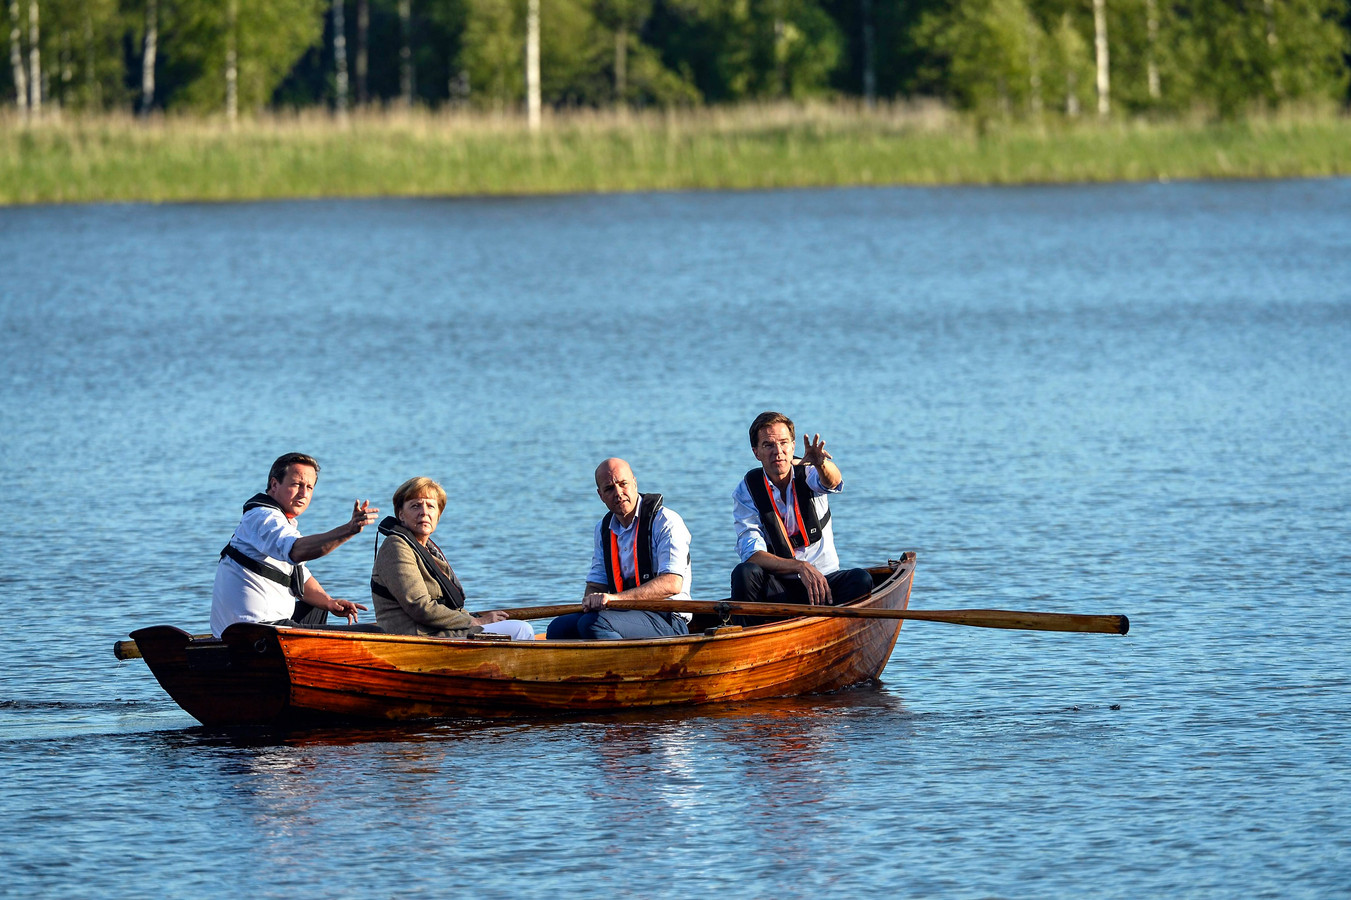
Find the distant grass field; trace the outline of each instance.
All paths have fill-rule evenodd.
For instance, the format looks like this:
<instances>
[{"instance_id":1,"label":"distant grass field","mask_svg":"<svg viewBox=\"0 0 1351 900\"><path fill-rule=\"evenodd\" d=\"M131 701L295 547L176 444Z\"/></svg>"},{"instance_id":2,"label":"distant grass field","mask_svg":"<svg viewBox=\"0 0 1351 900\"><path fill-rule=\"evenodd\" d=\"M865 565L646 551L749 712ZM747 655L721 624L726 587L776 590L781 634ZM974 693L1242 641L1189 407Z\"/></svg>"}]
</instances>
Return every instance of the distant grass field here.
<instances>
[{"instance_id":1,"label":"distant grass field","mask_svg":"<svg viewBox=\"0 0 1351 900\"><path fill-rule=\"evenodd\" d=\"M25 124L12 115L0 119L0 205L77 202L227 200L312 197L489 195L699 189L755 189L804 186L1064 183L1174 179L1293 177L1351 175L1351 118L1331 112L1266 116L1219 124L1200 119L1167 122L1079 120L981 126L938 107L779 106L670 112L553 114L533 136L519 117L481 113L367 112L341 119L318 112L242 119L234 128L220 120L167 117L145 121L123 116L61 116Z\"/></svg>"}]
</instances>

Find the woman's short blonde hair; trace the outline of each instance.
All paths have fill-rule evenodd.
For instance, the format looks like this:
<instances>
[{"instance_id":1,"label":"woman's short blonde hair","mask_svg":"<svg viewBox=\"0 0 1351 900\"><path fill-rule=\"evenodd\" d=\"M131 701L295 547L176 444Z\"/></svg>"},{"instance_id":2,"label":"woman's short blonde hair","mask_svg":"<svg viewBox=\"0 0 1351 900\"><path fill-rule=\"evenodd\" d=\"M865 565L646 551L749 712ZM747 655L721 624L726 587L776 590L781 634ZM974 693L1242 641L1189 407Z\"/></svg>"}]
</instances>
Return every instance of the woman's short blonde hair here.
<instances>
[{"instance_id":1,"label":"woman's short blonde hair","mask_svg":"<svg viewBox=\"0 0 1351 900\"><path fill-rule=\"evenodd\" d=\"M447 495L441 485L432 479L424 476L418 476L405 481L396 491L393 496L394 512L397 517L403 505L410 500L425 497L434 498L438 501L439 513L443 513L447 502Z\"/></svg>"}]
</instances>

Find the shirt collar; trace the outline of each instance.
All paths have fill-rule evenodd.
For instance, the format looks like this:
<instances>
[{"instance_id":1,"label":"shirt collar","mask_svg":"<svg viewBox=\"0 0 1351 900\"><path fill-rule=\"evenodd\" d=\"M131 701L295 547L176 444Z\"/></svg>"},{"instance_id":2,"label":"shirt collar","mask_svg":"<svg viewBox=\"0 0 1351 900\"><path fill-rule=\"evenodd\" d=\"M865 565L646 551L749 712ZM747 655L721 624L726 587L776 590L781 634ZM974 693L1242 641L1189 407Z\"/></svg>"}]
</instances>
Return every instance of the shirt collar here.
<instances>
[{"instance_id":1,"label":"shirt collar","mask_svg":"<svg viewBox=\"0 0 1351 900\"><path fill-rule=\"evenodd\" d=\"M624 535L636 528L641 516L641 508L643 499L640 494L635 510L634 516L628 527L624 527L620 522L617 515L611 517L610 530L618 536Z\"/></svg>"}]
</instances>

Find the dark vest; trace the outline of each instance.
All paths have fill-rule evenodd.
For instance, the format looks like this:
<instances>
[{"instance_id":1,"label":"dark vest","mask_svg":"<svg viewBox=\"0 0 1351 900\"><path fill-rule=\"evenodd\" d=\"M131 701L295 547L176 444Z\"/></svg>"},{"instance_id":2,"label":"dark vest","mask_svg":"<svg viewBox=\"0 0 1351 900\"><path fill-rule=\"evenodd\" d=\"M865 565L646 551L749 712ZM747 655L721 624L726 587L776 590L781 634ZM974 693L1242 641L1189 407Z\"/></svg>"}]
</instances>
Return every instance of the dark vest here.
<instances>
[{"instance_id":1,"label":"dark vest","mask_svg":"<svg viewBox=\"0 0 1351 900\"><path fill-rule=\"evenodd\" d=\"M245 569L261 577L288 588L289 592L297 599L303 599L304 579L302 565L294 564L289 575L263 560L254 559L227 542L220 554L221 559L228 557ZM283 511L283 507L266 493L257 493L243 505L243 513L259 507L264 507Z\"/></svg>"},{"instance_id":2,"label":"dark vest","mask_svg":"<svg viewBox=\"0 0 1351 900\"><path fill-rule=\"evenodd\" d=\"M409 545L440 587L444 600L455 609L462 610L465 604L465 596L461 583L447 561L446 568L449 572L443 571L430 550L419 542L412 533L392 516L387 516L378 524L376 540L376 552L378 556L379 536L384 535L389 539L402 540ZM373 594L396 603L399 601L383 586L372 577L370 585Z\"/></svg>"},{"instance_id":3,"label":"dark vest","mask_svg":"<svg viewBox=\"0 0 1351 900\"><path fill-rule=\"evenodd\" d=\"M663 504L663 497L660 493L640 494L641 501L635 545L637 560L636 578L625 578L622 585L614 584L614 571L613 548L610 536L614 514L608 511L601 523L602 543L607 584L609 593L618 593L649 581L654 577L652 545L652 522Z\"/></svg>"},{"instance_id":4,"label":"dark vest","mask_svg":"<svg viewBox=\"0 0 1351 900\"><path fill-rule=\"evenodd\" d=\"M753 469L746 474L744 481L758 512L767 544L773 555L788 559L794 558L794 549L821 541L821 530L830 520L829 509L818 519L814 503L814 493L807 484L807 466L799 464L793 466L793 481L797 502L797 508L801 515L797 533L790 537L785 533L777 510L766 486L766 478L763 468ZM805 532L807 539L802 538Z\"/></svg>"}]
</instances>

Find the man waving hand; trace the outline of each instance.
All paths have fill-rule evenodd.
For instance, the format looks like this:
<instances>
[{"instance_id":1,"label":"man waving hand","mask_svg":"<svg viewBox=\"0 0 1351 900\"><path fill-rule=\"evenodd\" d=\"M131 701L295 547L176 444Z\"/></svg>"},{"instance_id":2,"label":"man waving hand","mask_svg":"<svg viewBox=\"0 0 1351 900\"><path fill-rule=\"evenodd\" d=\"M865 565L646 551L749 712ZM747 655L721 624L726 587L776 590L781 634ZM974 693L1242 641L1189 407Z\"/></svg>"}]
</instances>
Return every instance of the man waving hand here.
<instances>
[{"instance_id":1,"label":"man waving hand","mask_svg":"<svg viewBox=\"0 0 1351 900\"><path fill-rule=\"evenodd\" d=\"M805 451L800 461L794 461L796 438L793 420L778 412L765 412L756 417L749 430L751 449L761 466L748 472L733 493L738 555L743 562L732 571L731 598L734 602L761 601L824 605L849 602L871 591L872 577L865 569L841 570L834 545L827 495L842 490L842 476L819 434L804 438Z\"/></svg>"}]
</instances>

